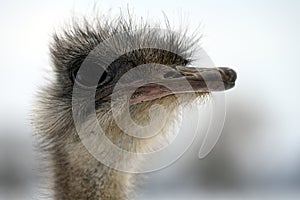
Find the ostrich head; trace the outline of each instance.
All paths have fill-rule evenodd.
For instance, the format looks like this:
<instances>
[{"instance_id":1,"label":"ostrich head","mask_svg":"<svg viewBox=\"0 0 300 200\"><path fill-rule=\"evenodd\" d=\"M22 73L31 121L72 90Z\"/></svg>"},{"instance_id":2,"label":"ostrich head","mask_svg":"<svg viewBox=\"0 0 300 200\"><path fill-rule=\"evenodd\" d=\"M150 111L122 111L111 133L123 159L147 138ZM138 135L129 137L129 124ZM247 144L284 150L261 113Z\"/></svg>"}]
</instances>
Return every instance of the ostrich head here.
<instances>
[{"instance_id":1,"label":"ostrich head","mask_svg":"<svg viewBox=\"0 0 300 200\"><path fill-rule=\"evenodd\" d=\"M55 35L51 50L55 79L41 92L39 97L40 103L36 113L35 123L44 149L52 155L54 174L54 190L57 199L126 199L132 181L130 175L104 165L95 158L82 143L80 134L89 138L96 125L94 121L90 120L91 110L95 110L96 118L102 129L105 136L115 145L122 149L132 152L146 152L160 147L161 138L170 132L170 127L177 122L178 114L178 107L182 104L188 104L197 99L202 98L212 91L220 91L229 89L233 87L236 79L236 74L231 68L202 68L198 66L191 67L194 59L195 44L199 40L194 38L188 39L185 34L181 35L171 31L168 25L166 31L159 31L156 24L154 29L149 29L149 24L145 23L136 26L131 19L118 18L118 20L109 20L104 22L99 19L93 24L86 22L81 25L75 24L69 29L60 34ZM151 123L150 108L154 112L155 120L154 126L161 127L155 136L144 138L135 137L141 130L135 130L128 118L139 125L146 126ZM125 158L119 157L114 167L120 165L124 162L130 160L130 167L136 167L136 160L127 157ZM79 134L74 121L74 116L80 118L80 122L90 124L84 127L83 132ZM91 146L99 151L103 141L91 139ZM166 112L160 112L161 107L153 109L154 104L162 105ZM87 96L93 99L92 108L88 105ZM121 121L125 126L126 132L122 126L115 121ZM124 115L128 109L129 115ZM118 111L114 116L113 110ZM74 94L78 97L74 101ZM74 110L74 106L79 109Z\"/></svg>"}]
</instances>

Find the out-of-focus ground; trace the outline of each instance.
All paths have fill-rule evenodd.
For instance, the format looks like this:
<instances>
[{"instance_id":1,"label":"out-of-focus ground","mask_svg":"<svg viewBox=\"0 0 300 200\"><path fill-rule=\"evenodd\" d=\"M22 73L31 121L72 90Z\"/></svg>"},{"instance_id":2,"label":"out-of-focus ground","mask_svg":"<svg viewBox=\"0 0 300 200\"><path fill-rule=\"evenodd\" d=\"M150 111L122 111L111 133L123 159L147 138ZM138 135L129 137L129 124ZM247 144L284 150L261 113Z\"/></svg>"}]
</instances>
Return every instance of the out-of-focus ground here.
<instances>
[{"instance_id":1,"label":"out-of-focus ground","mask_svg":"<svg viewBox=\"0 0 300 200\"><path fill-rule=\"evenodd\" d=\"M195 28L201 21L204 25L203 47L217 66L231 66L238 72L237 86L227 93L227 113L223 131L220 140L212 152L205 159L199 160L198 155L201 139L195 142L182 158L168 168L148 174L148 179L136 191L138 199L299 199L300 177L300 134L299 129L300 103L300 63L299 59L300 45L300 26L299 1L294 0L284 1L185 1L181 3L172 1L113 1L99 1L99 8L105 10L112 8L126 7L127 3L133 7L137 16L143 16L150 19L159 16L163 19L162 10L170 17L170 21L177 23L180 15L183 23L190 21L190 27ZM45 1L41 2L36 0L22 1L15 0L0 2L0 56L1 60L0 71L0 89L1 93L0 104L0 199L42 199L36 194L39 177L32 169L38 161L32 156L32 130L30 124L30 109L34 106L33 97L37 87L46 83L44 76L49 68L48 46L50 37L55 28L62 26L71 15L89 13L95 1ZM187 134L191 132L189 124L195 122L195 113L191 112L191 117L185 119L180 134ZM208 126L206 121L202 128ZM205 117L205 107L202 115Z\"/></svg>"}]
</instances>

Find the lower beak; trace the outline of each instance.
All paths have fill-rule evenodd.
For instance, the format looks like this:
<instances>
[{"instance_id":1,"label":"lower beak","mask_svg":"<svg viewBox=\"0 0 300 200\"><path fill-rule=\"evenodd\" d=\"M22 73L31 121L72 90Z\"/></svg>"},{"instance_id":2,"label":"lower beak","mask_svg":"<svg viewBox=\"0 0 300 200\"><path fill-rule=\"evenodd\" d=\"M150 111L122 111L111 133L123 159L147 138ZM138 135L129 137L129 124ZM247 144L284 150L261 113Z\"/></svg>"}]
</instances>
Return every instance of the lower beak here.
<instances>
[{"instance_id":1,"label":"lower beak","mask_svg":"<svg viewBox=\"0 0 300 200\"><path fill-rule=\"evenodd\" d=\"M174 94L195 93L204 93L218 91L224 91L230 89L234 87L237 76L235 71L231 69L226 67L212 68L200 68L180 66L175 66L171 67L167 67L161 68L158 75L156 75L156 79L152 80L150 83L145 81L143 85L143 80L138 81L140 86L135 87L137 82L127 85L130 88L137 88L131 96L129 100L129 104L135 104L146 101L149 101L160 98L170 95ZM126 93L128 87L124 87L121 93Z\"/></svg>"}]
</instances>

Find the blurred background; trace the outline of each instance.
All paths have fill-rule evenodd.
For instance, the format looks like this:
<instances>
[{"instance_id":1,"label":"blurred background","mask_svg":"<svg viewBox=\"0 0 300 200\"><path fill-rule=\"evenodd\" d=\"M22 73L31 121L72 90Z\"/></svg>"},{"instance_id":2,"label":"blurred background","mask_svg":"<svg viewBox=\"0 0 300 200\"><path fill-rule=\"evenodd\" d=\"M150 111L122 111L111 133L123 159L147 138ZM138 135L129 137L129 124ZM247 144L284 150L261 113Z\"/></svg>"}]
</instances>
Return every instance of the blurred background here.
<instances>
[{"instance_id":1,"label":"blurred background","mask_svg":"<svg viewBox=\"0 0 300 200\"><path fill-rule=\"evenodd\" d=\"M1 91L0 110L0 199L40 199L36 193L38 177L32 169L37 161L32 154L32 130L30 124L30 110L34 105L33 101L35 92L39 86L45 84L44 76L50 70L48 45L53 31L63 26L72 16L89 15L96 3L101 13L111 9L115 12L128 7L138 16L151 19L163 19L163 11L168 16L172 24L182 22L194 30L200 25L204 36L201 44L216 66L232 66L238 73L238 80L235 88L226 93L227 101L226 107L227 111L223 132L213 151L206 158L199 160L198 155L201 140L197 140L179 160L167 168L148 174L147 182L135 190L139 199L300 199L300 133L299 129L300 117L300 61L299 57L300 47L300 2L296 0L274 0L254 1L223 0L167 1L109 0L96 1L84 0L48 1L26 0L0 1L0 87ZM189 134L189 123L196 123L196 118L185 119L180 134ZM207 124L203 123L203 131Z\"/></svg>"}]
</instances>

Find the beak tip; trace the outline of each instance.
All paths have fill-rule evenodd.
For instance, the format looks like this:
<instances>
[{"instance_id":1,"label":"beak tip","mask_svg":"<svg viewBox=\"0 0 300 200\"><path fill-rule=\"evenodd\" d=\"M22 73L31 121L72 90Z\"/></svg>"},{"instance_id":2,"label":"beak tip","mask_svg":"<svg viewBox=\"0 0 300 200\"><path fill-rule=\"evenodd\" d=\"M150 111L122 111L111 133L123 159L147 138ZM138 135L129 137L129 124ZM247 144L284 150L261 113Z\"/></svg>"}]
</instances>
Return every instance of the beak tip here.
<instances>
[{"instance_id":1,"label":"beak tip","mask_svg":"<svg viewBox=\"0 0 300 200\"><path fill-rule=\"evenodd\" d=\"M235 82L237 78L237 74L233 69L226 67L222 67L218 68L221 74L222 74L222 79L223 77L224 81L232 82L233 83Z\"/></svg>"}]
</instances>

